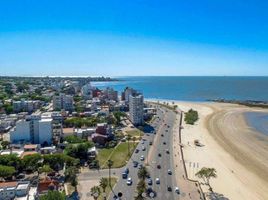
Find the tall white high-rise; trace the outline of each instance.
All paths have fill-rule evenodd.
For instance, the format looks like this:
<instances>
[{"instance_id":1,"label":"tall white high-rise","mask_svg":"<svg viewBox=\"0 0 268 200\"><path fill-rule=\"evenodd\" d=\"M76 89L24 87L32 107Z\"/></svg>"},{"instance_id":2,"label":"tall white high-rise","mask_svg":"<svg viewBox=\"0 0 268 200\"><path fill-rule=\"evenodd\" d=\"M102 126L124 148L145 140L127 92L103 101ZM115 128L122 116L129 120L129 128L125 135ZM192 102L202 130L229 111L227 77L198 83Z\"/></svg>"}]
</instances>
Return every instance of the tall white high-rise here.
<instances>
[{"instance_id":1,"label":"tall white high-rise","mask_svg":"<svg viewBox=\"0 0 268 200\"><path fill-rule=\"evenodd\" d=\"M53 133L52 130L52 120L51 118L45 119L41 119L40 115L33 115L31 116L30 116L24 120L20 120L16 122L16 126L14 129L10 131L10 141L13 143L32 143L37 144L50 145L52 142Z\"/></svg>"},{"instance_id":2,"label":"tall white high-rise","mask_svg":"<svg viewBox=\"0 0 268 200\"><path fill-rule=\"evenodd\" d=\"M143 118L143 110L144 106L143 95L139 94L135 95L130 95L129 98L129 115L131 122L135 125L142 125L144 121Z\"/></svg>"}]
</instances>

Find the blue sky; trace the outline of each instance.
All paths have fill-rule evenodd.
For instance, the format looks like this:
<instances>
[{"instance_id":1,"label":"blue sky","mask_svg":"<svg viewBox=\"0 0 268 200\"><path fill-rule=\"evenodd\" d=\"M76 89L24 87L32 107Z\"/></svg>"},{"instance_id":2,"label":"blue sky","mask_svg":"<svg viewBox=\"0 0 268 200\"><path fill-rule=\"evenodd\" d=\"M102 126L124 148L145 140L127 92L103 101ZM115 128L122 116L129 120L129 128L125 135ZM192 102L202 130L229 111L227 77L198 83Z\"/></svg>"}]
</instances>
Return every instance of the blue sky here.
<instances>
[{"instance_id":1,"label":"blue sky","mask_svg":"<svg viewBox=\"0 0 268 200\"><path fill-rule=\"evenodd\" d=\"M268 1L250 0L183 0L170 1L164 0L113 0L109 1L97 0L72 1L48 0L42 1L1 0L0 5L0 75L7 75L94 75L114 76L137 75L268 75Z\"/></svg>"}]
</instances>

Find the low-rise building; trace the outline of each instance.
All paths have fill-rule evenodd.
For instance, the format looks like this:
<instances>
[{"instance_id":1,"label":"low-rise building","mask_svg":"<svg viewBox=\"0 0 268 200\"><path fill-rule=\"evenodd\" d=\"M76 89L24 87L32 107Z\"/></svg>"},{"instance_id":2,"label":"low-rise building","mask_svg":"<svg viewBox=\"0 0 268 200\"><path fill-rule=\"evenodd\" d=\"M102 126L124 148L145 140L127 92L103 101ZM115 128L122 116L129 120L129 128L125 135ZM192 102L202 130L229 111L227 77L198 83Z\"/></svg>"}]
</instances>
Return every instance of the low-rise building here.
<instances>
[{"instance_id":1,"label":"low-rise building","mask_svg":"<svg viewBox=\"0 0 268 200\"><path fill-rule=\"evenodd\" d=\"M17 197L20 197L27 196L30 188L30 182L28 181L22 181L18 182L16 181L12 181L10 182L0 182L0 199L3 200L9 200L13 199Z\"/></svg>"}]
</instances>

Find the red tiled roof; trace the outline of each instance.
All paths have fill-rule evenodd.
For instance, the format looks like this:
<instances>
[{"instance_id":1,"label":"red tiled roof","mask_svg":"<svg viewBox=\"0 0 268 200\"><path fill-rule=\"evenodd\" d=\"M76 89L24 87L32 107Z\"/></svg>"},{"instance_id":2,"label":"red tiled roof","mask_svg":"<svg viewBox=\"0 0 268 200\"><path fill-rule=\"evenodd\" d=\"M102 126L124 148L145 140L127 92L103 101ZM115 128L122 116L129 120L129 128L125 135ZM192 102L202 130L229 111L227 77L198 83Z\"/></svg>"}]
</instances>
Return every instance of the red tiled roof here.
<instances>
[{"instance_id":1,"label":"red tiled roof","mask_svg":"<svg viewBox=\"0 0 268 200\"><path fill-rule=\"evenodd\" d=\"M54 186L56 190L57 189L58 189L59 182L55 180L53 180L46 178L48 179L45 179L39 182L38 187L38 192L41 193L45 192L49 190L49 188Z\"/></svg>"},{"instance_id":2,"label":"red tiled roof","mask_svg":"<svg viewBox=\"0 0 268 200\"><path fill-rule=\"evenodd\" d=\"M33 144L27 144L29 145L24 145L24 150L25 148L28 149L32 149L37 148L37 145Z\"/></svg>"},{"instance_id":3,"label":"red tiled roof","mask_svg":"<svg viewBox=\"0 0 268 200\"><path fill-rule=\"evenodd\" d=\"M9 187L16 187L17 186L17 182L15 181L11 181L13 182L0 182L0 188Z\"/></svg>"}]
</instances>

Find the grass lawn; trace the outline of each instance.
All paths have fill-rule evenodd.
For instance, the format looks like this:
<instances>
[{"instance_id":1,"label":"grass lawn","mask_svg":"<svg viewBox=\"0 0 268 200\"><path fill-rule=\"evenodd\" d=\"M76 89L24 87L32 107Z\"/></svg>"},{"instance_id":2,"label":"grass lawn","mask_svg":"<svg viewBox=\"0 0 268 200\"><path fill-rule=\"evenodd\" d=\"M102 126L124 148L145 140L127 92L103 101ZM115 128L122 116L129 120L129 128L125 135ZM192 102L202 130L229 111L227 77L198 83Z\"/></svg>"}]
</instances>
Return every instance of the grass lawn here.
<instances>
[{"instance_id":1,"label":"grass lawn","mask_svg":"<svg viewBox=\"0 0 268 200\"><path fill-rule=\"evenodd\" d=\"M130 141L129 144L130 156L128 156L128 142L123 142L118 145L114 148L108 149L101 149L98 154L97 158L99 161L101 169L102 168L108 168L107 164L107 160L109 159L113 161L113 165L112 168L118 168L122 167L126 164L136 147L138 143Z\"/></svg>"},{"instance_id":2,"label":"grass lawn","mask_svg":"<svg viewBox=\"0 0 268 200\"><path fill-rule=\"evenodd\" d=\"M138 129L134 129L136 130L132 130L126 131L126 134L130 135L132 137L140 137L141 135L141 137L145 134L143 132Z\"/></svg>"},{"instance_id":3,"label":"grass lawn","mask_svg":"<svg viewBox=\"0 0 268 200\"><path fill-rule=\"evenodd\" d=\"M99 164L101 168L102 168L102 167L107 161L109 157L114 149L115 148L108 148L110 149L106 148L102 148L104 149L101 149L98 151L97 158L99 160Z\"/></svg>"},{"instance_id":4,"label":"grass lawn","mask_svg":"<svg viewBox=\"0 0 268 200\"><path fill-rule=\"evenodd\" d=\"M113 187L116 183L117 182L117 178L113 177L111 177L111 185L112 189ZM106 199L108 199L108 197L111 191L111 188L108 186L105 191L106 195ZM101 194L98 198L98 200L103 200L103 195L102 197L103 191L104 190L100 187ZM109 177L105 177L108 178L109 180Z\"/></svg>"}]
</instances>

